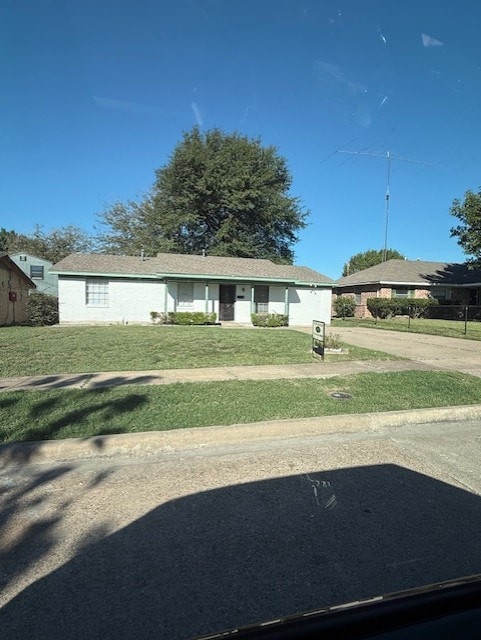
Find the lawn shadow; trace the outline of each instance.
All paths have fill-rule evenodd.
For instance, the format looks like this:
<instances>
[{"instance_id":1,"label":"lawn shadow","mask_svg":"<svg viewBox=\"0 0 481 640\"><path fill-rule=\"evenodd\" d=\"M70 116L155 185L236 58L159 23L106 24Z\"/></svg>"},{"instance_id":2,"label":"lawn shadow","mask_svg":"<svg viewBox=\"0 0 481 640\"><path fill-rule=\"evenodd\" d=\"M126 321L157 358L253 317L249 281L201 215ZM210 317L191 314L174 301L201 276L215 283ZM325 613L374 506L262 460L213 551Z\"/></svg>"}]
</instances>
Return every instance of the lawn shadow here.
<instances>
[{"instance_id":1,"label":"lawn shadow","mask_svg":"<svg viewBox=\"0 0 481 640\"><path fill-rule=\"evenodd\" d=\"M3 640L32 637L56 639L153 637L183 639L369 597L481 572L481 548L478 541L481 528L481 502L480 497L429 477L395 465L378 465L316 472L225 487L196 493L162 504L128 526L100 540L87 544L68 562L26 588L0 611Z\"/></svg>"},{"instance_id":2,"label":"lawn shadow","mask_svg":"<svg viewBox=\"0 0 481 640\"><path fill-rule=\"evenodd\" d=\"M43 440L61 439L69 436L62 433L64 429L73 428L81 425L88 418L95 414L99 416L99 427L90 431L90 436L106 435L123 432L123 428L108 424L117 416L134 411L148 402L148 398L140 393L130 393L123 397L104 400L102 394L102 389L95 390L76 390L76 401L81 401L87 398L89 402L80 408L71 410L65 409L59 416L62 406L61 397L47 397L36 402L29 411L28 424L32 425L24 428L19 435L23 441L0 445L0 469L14 463L26 463L34 461L36 454L41 452ZM7 406L11 409L14 404L21 404L25 394L29 391L15 393L15 397L3 398L0 394L0 411L3 406ZM104 443L94 439L93 444L98 450ZM41 419L44 424L41 428L38 423ZM86 438L78 438L79 443Z\"/></svg>"}]
</instances>

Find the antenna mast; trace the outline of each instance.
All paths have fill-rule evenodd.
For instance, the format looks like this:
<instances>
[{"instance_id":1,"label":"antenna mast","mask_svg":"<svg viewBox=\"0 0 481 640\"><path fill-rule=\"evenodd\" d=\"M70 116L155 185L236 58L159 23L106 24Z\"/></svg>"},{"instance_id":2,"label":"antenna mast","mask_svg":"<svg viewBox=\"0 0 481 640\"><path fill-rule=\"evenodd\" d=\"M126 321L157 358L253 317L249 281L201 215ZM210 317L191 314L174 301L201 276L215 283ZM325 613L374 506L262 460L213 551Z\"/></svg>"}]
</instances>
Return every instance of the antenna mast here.
<instances>
[{"instance_id":1,"label":"antenna mast","mask_svg":"<svg viewBox=\"0 0 481 640\"><path fill-rule=\"evenodd\" d=\"M385 219L384 244L382 254L382 262L386 262L387 253L388 231L390 207L390 184L391 164L391 160L399 160L411 163L432 166L428 163L426 163L407 158L392 155L390 149L385 153L374 153L362 151L358 151L338 150L339 153L343 153L360 156L365 156L385 158L387 159L387 180L385 200Z\"/></svg>"}]
</instances>

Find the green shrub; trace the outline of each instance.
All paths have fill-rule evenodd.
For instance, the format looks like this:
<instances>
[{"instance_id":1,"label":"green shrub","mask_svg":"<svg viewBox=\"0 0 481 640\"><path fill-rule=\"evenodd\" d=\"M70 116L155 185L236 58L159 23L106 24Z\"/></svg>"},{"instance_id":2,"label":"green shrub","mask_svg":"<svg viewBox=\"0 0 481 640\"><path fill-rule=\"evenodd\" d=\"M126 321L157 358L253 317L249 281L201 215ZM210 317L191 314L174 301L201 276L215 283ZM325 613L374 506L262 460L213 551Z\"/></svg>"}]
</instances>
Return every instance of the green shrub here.
<instances>
[{"instance_id":1,"label":"green shrub","mask_svg":"<svg viewBox=\"0 0 481 640\"><path fill-rule=\"evenodd\" d=\"M381 298L368 298L366 303L369 311L373 317L384 319L388 318L392 316L392 308L391 299Z\"/></svg>"},{"instance_id":2,"label":"green shrub","mask_svg":"<svg viewBox=\"0 0 481 640\"><path fill-rule=\"evenodd\" d=\"M182 312L178 311L176 312L169 312L168 314L169 323L177 325L198 325L215 324L217 318L216 313L194 312Z\"/></svg>"},{"instance_id":3,"label":"green shrub","mask_svg":"<svg viewBox=\"0 0 481 640\"><path fill-rule=\"evenodd\" d=\"M59 322L58 301L57 297L37 292L34 292L29 295L27 303L27 311L29 323L34 326L43 326L56 324Z\"/></svg>"},{"instance_id":4,"label":"green shrub","mask_svg":"<svg viewBox=\"0 0 481 640\"><path fill-rule=\"evenodd\" d=\"M167 313L165 312L161 312L151 311L150 314L151 319L152 323L157 324L172 324L172 312Z\"/></svg>"},{"instance_id":5,"label":"green shrub","mask_svg":"<svg viewBox=\"0 0 481 640\"><path fill-rule=\"evenodd\" d=\"M432 298L428 298L426 299L411 299L409 302L409 310L408 312L412 319L413 318L427 317L431 308L439 305L439 300Z\"/></svg>"},{"instance_id":6,"label":"green shrub","mask_svg":"<svg viewBox=\"0 0 481 640\"><path fill-rule=\"evenodd\" d=\"M410 315L411 318L419 318L427 315L429 308L438 305L438 300L429 298L413 298L395 297L393 298L369 298L367 301L367 307L372 316L382 319L386 319L398 315Z\"/></svg>"},{"instance_id":7,"label":"green shrub","mask_svg":"<svg viewBox=\"0 0 481 640\"><path fill-rule=\"evenodd\" d=\"M352 297L348 296L339 296L334 300L333 305L334 310L337 316L342 318L349 317L353 317L355 313L356 303Z\"/></svg>"},{"instance_id":8,"label":"green shrub","mask_svg":"<svg viewBox=\"0 0 481 640\"><path fill-rule=\"evenodd\" d=\"M288 326L288 316L283 314L279 314L273 313L274 314L262 313L255 313L251 315L251 321L254 326L265 327L279 327Z\"/></svg>"}]
</instances>

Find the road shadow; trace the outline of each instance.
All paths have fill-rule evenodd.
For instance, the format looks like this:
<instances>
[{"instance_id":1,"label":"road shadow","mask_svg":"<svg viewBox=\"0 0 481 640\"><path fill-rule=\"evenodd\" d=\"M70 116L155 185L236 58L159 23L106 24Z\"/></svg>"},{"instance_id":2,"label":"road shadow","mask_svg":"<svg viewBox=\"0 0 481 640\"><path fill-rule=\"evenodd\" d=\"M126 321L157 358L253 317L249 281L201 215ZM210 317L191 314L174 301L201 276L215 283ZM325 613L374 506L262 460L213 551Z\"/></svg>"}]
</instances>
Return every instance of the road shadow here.
<instances>
[{"instance_id":1,"label":"road shadow","mask_svg":"<svg viewBox=\"0 0 481 640\"><path fill-rule=\"evenodd\" d=\"M481 572L481 499L476 495L396 465L378 465L317 472L237 485L196 493L162 504L123 529L81 549L69 562L27 587L0 611L2 639L158 638L183 639L315 609Z\"/></svg>"}]
</instances>

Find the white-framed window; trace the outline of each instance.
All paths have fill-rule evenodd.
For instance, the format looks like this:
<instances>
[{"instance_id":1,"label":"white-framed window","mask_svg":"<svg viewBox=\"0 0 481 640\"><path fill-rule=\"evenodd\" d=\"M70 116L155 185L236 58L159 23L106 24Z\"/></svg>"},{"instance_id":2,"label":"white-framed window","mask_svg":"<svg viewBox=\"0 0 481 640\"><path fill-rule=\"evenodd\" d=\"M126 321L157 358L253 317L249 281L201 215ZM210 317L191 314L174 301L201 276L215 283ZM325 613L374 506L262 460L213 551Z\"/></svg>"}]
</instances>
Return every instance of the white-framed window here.
<instances>
[{"instance_id":1,"label":"white-framed window","mask_svg":"<svg viewBox=\"0 0 481 640\"><path fill-rule=\"evenodd\" d=\"M42 265L31 265L30 268L30 278L33 279L44 279L44 266Z\"/></svg>"},{"instance_id":2,"label":"white-framed window","mask_svg":"<svg viewBox=\"0 0 481 640\"><path fill-rule=\"evenodd\" d=\"M194 306L194 282L178 282L177 289L177 307L180 309L192 309Z\"/></svg>"},{"instance_id":3,"label":"white-framed window","mask_svg":"<svg viewBox=\"0 0 481 640\"><path fill-rule=\"evenodd\" d=\"M103 306L105 307L109 305L109 281L98 278L86 279L86 287L85 291L86 295L86 306Z\"/></svg>"},{"instance_id":4,"label":"white-framed window","mask_svg":"<svg viewBox=\"0 0 481 640\"><path fill-rule=\"evenodd\" d=\"M398 297L413 298L414 296L414 290L406 287L400 287L398 288L393 288L392 291L392 297Z\"/></svg>"}]
</instances>

